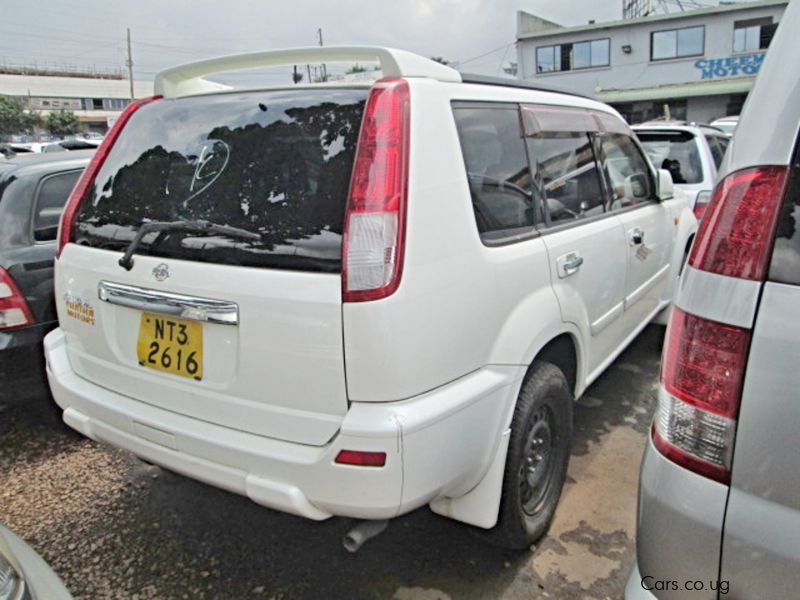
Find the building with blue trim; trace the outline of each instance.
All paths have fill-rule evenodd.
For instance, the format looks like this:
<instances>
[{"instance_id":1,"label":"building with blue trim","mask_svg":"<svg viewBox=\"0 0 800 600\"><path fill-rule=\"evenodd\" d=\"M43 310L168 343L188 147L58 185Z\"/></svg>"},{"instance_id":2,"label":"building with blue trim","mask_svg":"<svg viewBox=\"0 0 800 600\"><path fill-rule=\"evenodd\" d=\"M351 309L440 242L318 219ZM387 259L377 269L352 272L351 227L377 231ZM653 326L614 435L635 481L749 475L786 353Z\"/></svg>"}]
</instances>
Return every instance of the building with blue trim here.
<instances>
[{"instance_id":1,"label":"building with blue trim","mask_svg":"<svg viewBox=\"0 0 800 600\"><path fill-rule=\"evenodd\" d=\"M594 96L614 106L633 124L667 115L673 119L707 123L718 117L738 114L755 79L788 0L762 0L756 2L726 3L716 7L571 27L564 27L551 21L520 11L517 17L517 76L522 79Z\"/></svg>"}]
</instances>

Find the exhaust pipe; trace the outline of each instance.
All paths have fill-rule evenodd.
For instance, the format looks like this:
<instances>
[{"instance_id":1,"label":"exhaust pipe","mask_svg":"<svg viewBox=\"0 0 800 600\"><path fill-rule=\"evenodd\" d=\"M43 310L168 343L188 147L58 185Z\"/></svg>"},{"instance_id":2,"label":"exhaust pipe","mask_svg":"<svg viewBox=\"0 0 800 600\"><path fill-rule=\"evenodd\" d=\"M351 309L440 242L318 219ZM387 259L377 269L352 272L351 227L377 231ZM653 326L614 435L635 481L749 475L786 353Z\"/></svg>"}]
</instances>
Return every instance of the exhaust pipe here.
<instances>
[{"instance_id":1,"label":"exhaust pipe","mask_svg":"<svg viewBox=\"0 0 800 600\"><path fill-rule=\"evenodd\" d=\"M356 525L344 536L343 541L344 548L349 552L354 553L358 551L366 542L380 534L388 527L388 520L383 520L367 520L361 521Z\"/></svg>"}]
</instances>

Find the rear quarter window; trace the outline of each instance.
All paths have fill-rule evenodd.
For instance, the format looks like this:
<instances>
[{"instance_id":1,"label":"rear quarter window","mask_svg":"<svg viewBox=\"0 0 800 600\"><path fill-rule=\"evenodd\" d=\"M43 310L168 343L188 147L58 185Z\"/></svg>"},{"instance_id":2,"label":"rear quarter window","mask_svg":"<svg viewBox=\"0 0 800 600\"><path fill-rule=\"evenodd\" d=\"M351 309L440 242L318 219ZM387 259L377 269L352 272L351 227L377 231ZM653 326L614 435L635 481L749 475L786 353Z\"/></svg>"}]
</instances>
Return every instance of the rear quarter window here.
<instances>
[{"instance_id":1,"label":"rear quarter window","mask_svg":"<svg viewBox=\"0 0 800 600\"><path fill-rule=\"evenodd\" d=\"M123 251L144 223L202 220L257 234L258 238L180 231L146 235L136 253L234 265L332 272L340 272L343 222L355 148L368 89L315 89L221 94L152 102L135 113L110 153L76 219L75 240L83 245Z\"/></svg>"},{"instance_id":2,"label":"rear quarter window","mask_svg":"<svg viewBox=\"0 0 800 600\"><path fill-rule=\"evenodd\" d=\"M794 285L800 285L800 140L799 140L790 174L790 180L785 200L780 213L777 227L775 244L770 264L769 279L776 282Z\"/></svg>"},{"instance_id":3,"label":"rear quarter window","mask_svg":"<svg viewBox=\"0 0 800 600\"><path fill-rule=\"evenodd\" d=\"M468 179L473 208L479 233L484 242L498 241L532 231L538 219L537 211L539 203L534 200L531 183L531 177L521 127L519 112L517 106L501 107L456 107L454 113Z\"/></svg>"}]
</instances>

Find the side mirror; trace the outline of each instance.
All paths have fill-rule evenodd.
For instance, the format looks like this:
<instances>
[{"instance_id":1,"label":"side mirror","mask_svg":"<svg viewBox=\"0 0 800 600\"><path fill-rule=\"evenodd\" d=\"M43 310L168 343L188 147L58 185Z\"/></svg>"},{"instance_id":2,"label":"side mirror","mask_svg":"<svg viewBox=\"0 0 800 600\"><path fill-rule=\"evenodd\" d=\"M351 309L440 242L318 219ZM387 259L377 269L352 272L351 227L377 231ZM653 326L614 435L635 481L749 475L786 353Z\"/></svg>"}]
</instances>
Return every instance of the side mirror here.
<instances>
[{"instance_id":1,"label":"side mirror","mask_svg":"<svg viewBox=\"0 0 800 600\"><path fill-rule=\"evenodd\" d=\"M664 201L674 198L674 189L672 177L669 171L665 169L658 169L658 178L657 195L659 201Z\"/></svg>"}]
</instances>

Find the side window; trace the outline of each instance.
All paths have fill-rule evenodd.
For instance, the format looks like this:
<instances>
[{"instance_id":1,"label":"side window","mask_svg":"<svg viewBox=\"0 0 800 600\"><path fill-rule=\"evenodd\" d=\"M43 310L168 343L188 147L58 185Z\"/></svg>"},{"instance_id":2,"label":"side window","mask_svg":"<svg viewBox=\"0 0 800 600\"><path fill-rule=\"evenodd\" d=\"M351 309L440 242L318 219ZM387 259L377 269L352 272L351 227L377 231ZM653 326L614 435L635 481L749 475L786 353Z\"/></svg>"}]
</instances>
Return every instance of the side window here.
<instances>
[{"instance_id":1,"label":"side window","mask_svg":"<svg viewBox=\"0 0 800 600\"><path fill-rule=\"evenodd\" d=\"M604 213L604 199L596 164L591 137L585 133L558 133L542 132L528 138L527 142L531 165L536 189L544 196L551 225Z\"/></svg>"},{"instance_id":2,"label":"side window","mask_svg":"<svg viewBox=\"0 0 800 600\"><path fill-rule=\"evenodd\" d=\"M603 171L608 182L611 198L611 209L615 210L632 206L648 201L652 198L652 183L650 170L645 160L633 140L628 135L613 133L599 135L603 158Z\"/></svg>"},{"instance_id":3,"label":"side window","mask_svg":"<svg viewBox=\"0 0 800 600\"><path fill-rule=\"evenodd\" d=\"M706 134L705 136L710 148L713 159L717 169L719 169L725 153L729 140L720 136Z\"/></svg>"},{"instance_id":4,"label":"side window","mask_svg":"<svg viewBox=\"0 0 800 600\"><path fill-rule=\"evenodd\" d=\"M482 239L501 239L510 235L519 234L521 230L532 230L537 220L536 212L538 207L531 190L531 180L518 110L514 107L480 108L455 106L454 114L467 173L477 225Z\"/></svg>"},{"instance_id":5,"label":"side window","mask_svg":"<svg viewBox=\"0 0 800 600\"><path fill-rule=\"evenodd\" d=\"M80 171L72 171L46 177L39 186L36 202L33 222L34 236L35 241L42 242L55 240L60 217L63 207L80 175Z\"/></svg>"}]
</instances>

